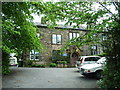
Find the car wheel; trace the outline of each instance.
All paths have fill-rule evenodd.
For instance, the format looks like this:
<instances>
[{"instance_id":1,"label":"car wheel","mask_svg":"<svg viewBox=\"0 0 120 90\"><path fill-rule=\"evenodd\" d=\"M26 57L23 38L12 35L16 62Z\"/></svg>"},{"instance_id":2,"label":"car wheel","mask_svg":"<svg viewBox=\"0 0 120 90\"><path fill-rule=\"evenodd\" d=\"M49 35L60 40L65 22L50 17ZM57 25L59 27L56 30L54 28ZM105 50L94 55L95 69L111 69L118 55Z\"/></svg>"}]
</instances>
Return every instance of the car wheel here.
<instances>
[{"instance_id":1,"label":"car wheel","mask_svg":"<svg viewBox=\"0 0 120 90\"><path fill-rule=\"evenodd\" d=\"M96 73L96 77L97 79L101 79L103 77L102 72L103 71L97 71Z\"/></svg>"}]
</instances>

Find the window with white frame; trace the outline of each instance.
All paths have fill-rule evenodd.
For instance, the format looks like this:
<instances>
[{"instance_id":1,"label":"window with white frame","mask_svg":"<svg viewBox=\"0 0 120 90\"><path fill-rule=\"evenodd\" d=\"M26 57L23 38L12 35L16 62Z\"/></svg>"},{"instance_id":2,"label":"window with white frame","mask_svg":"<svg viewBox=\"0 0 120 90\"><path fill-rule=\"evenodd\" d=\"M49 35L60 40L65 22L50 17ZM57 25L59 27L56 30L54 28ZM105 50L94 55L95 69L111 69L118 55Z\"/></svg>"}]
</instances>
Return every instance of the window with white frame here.
<instances>
[{"instance_id":1,"label":"window with white frame","mask_svg":"<svg viewBox=\"0 0 120 90\"><path fill-rule=\"evenodd\" d=\"M39 52L34 50L31 50L30 55L30 60L39 60Z\"/></svg>"},{"instance_id":2,"label":"window with white frame","mask_svg":"<svg viewBox=\"0 0 120 90\"><path fill-rule=\"evenodd\" d=\"M61 35L53 34L52 37L52 44L61 44L62 42L62 36Z\"/></svg>"},{"instance_id":3,"label":"window with white frame","mask_svg":"<svg viewBox=\"0 0 120 90\"><path fill-rule=\"evenodd\" d=\"M70 32L69 35L69 40L70 40L74 38L78 38L80 36L78 32Z\"/></svg>"},{"instance_id":4,"label":"window with white frame","mask_svg":"<svg viewBox=\"0 0 120 90\"><path fill-rule=\"evenodd\" d=\"M97 46L95 45L94 44L91 48L91 55L95 55L98 54L97 50Z\"/></svg>"},{"instance_id":5,"label":"window with white frame","mask_svg":"<svg viewBox=\"0 0 120 90\"><path fill-rule=\"evenodd\" d=\"M37 36L40 37L40 33L37 33Z\"/></svg>"},{"instance_id":6,"label":"window with white frame","mask_svg":"<svg viewBox=\"0 0 120 90\"><path fill-rule=\"evenodd\" d=\"M104 34L102 34L102 38L103 42L105 40L107 40L107 36Z\"/></svg>"}]
</instances>

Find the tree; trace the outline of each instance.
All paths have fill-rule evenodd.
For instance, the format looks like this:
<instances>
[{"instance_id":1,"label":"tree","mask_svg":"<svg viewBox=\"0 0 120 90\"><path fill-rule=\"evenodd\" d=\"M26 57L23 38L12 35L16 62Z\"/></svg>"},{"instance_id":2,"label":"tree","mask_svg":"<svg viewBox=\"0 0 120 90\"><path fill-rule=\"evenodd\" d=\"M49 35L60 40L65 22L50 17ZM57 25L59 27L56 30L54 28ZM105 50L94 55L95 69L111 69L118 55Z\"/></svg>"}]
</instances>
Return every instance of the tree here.
<instances>
[{"instance_id":1,"label":"tree","mask_svg":"<svg viewBox=\"0 0 120 90\"><path fill-rule=\"evenodd\" d=\"M43 14L44 14L43 19L48 25L54 25L55 27L57 21L66 21L66 25L73 25L74 23L74 28L79 28L82 26L80 25L86 24L86 29L90 31L91 32L86 33L86 35L78 37L78 38L72 40L74 45L81 46L86 43L88 44L92 42L93 43L99 40L98 35L95 36L95 38L94 38L94 34L102 33L104 32L108 35L108 39L104 42L104 46L106 49L104 52L108 55L106 68L104 73L105 75L101 83L101 86L103 86L103 88L120 88L120 81L119 83L120 77L120 73L119 69L120 63L120 54L119 56L120 46L119 36L120 30L120 3L118 2L102 2L104 3L96 2L76 2L70 1L72 2L47 2L45 3L41 2L37 2L27 3L29 2L21 3L4 3L3 1L3 28L4 30L3 35L9 36L9 38L3 37L3 40L8 40L3 42L3 51L4 49L7 53L9 50L13 50L20 49L20 51L22 51L21 48L17 47L17 44L11 40L11 36L18 35L14 37L17 37L21 35L21 30L25 29L27 30L26 32L28 33L29 31L30 30L25 28L27 28L33 25L29 22L31 21L30 8L31 10L31 11L38 14L38 15ZM114 6L117 13L114 13L110 11L111 10L107 8L111 6L111 5ZM25 48L26 47L30 45L30 47L29 49L31 49L34 47L31 47L33 45L29 42L27 42L31 44L25 44ZM97 5L99 6L98 9L95 9L94 6ZM110 83L111 81L110 82L111 78L114 83ZM25 40L29 40L31 38L27 39L29 38L25 39ZM73 43L66 43L69 45ZM34 39L35 41L38 39ZM13 27L16 26L16 28ZM7 33L6 31L7 29ZM12 44L12 48L11 46Z\"/></svg>"},{"instance_id":2,"label":"tree","mask_svg":"<svg viewBox=\"0 0 120 90\"><path fill-rule=\"evenodd\" d=\"M5 67L3 67L3 73L7 74L9 72L8 68L9 64L8 58L6 58L9 53L14 52L18 54L19 57L23 52L27 52L28 50L28 52L33 49L35 50L38 49L38 50L42 49L42 44L40 43L40 39L37 35L37 28L33 23L32 21L33 17L31 15L33 11L31 10L30 10L34 5L33 3L25 2L2 2L2 41L3 39L2 46L3 66L7 66ZM4 71L7 70L8 70L8 72ZM8 54L5 54L6 53Z\"/></svg>"},{"instance_id":3,"label":"tree","mask_svg":"<svg viewBox=\"0 0 120 90\"><path fill-rule=\"evenodd\" d=\"M93 43L99 42L99 35L96 35L94 38L94 34L103 33L105 33L106 34L108 39L104 42L103 46L106 48L104 52L107 53L108 57L107 58L107 63L106 68L104 72L105 77L103 79L100 85L100 86L104 86L101 88L120 88L120 81L119 83L120 77L120 72L119 68L120 64L120 52L119 54L120 48L120 42L119 38L120 32L120 3L118 2L78 2L73 1L75 2L70 1L72 2L52 2L42 3L44 7L44 11L42 12L44 15L43 20L47 21L48 24L57 25L56 22L57 21L66 21L66 25L73 25L74 23L74 28L80 28L80 25L85 24L87 25L86 29L91 31L87 33L87 34L81 37L81 36L77 38L72 40L74 43L67 42L66 46L67 48L67 45L71 45L73 44L78 46L82 46L82 45L87 43L88 44L92 42ZM115 8L116 13L113 12L109 9L110 7ZM96 9L94 8L96 4L97 5L100 6Z\"/></svg>"},{"instance_id":4,"label":"tree","mask_svg":"<svg viewBox=\"0 0 120 90\"><path fill-rule=\"evenodd\" d=\"M120 65L120 42L119 37L120 39L120 25L119 27L120 23L120 3L118 2L113 2L113 3L115 6L117 11L118 11L117 15L116 15L112 13L111 13L113 17L112 18L113 21L110 23L108 31L109 33L109 37L106 43L104 43L104 45L106 48L105 52L107 53L109 57L107 58L107 62L106 67L104 71L105 78L102 79L99 84L102 88L120 88L120 84L119 79L120 81L120 75L119 77L120 73L119 67Z\"/></svg>"}]
</instances>

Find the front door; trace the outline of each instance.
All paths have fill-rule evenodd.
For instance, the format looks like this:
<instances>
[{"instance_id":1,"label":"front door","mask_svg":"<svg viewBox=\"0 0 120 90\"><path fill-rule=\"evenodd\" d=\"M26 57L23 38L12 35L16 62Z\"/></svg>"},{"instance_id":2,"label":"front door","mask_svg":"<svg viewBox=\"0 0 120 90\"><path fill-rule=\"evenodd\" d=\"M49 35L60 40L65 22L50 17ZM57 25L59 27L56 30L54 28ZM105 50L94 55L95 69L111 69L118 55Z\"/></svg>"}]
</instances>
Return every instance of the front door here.
<instances>
[{"instance_id":1,"label":"front door","mask_svg":"<svg viewBox=\"0 0 120 90\"><path fill-rule=\"evenodd\" d=\"M78 54L77 53L73 53L71 59L71 64L74 65L75 65L77 60L78 60Z\"/></svg>"}]
</instances>

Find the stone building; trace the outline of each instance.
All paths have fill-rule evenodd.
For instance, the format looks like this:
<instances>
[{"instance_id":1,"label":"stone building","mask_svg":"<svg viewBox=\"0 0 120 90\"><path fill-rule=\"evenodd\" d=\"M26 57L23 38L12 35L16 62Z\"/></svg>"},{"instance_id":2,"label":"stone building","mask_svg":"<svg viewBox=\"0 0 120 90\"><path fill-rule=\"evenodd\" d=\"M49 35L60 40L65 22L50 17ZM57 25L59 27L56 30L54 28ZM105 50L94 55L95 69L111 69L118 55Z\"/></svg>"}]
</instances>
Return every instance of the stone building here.
<instances>
[{"instance_id":1,"label":"stone building","mask_svg":"<svg viewBox=\"0 0 120 90\"><path fill-rule=\"evenodd\" d=\"M60 48L61 49L65 46L66 42L72 39L72 38L79 37L79 36L84 34L88 31L84 29L74 29L73 27L67 26L66 27L64 26L55 27L55 29L53 29L47 28L47 26L43 24L37 25L38 29L39 27L40 32L39 34L41 38L41 42L44 46L44 51L40 52L39 52L32 50L30 53L30 59L35 60L36 60L36 62L40 63L44 64L42 63L47 63L51 62L52 58L54 53L60 52ZM93 55L100 54L102 51L100 47L101 46L95 45L91 46L93 47L87 46L77 47L72 45L68 47L67 48L63 55L67 55L68 52L70 52L70 63L74 65L76 60L78 60L79 56L89 55Z\"/></svg>"}]
</instances>

